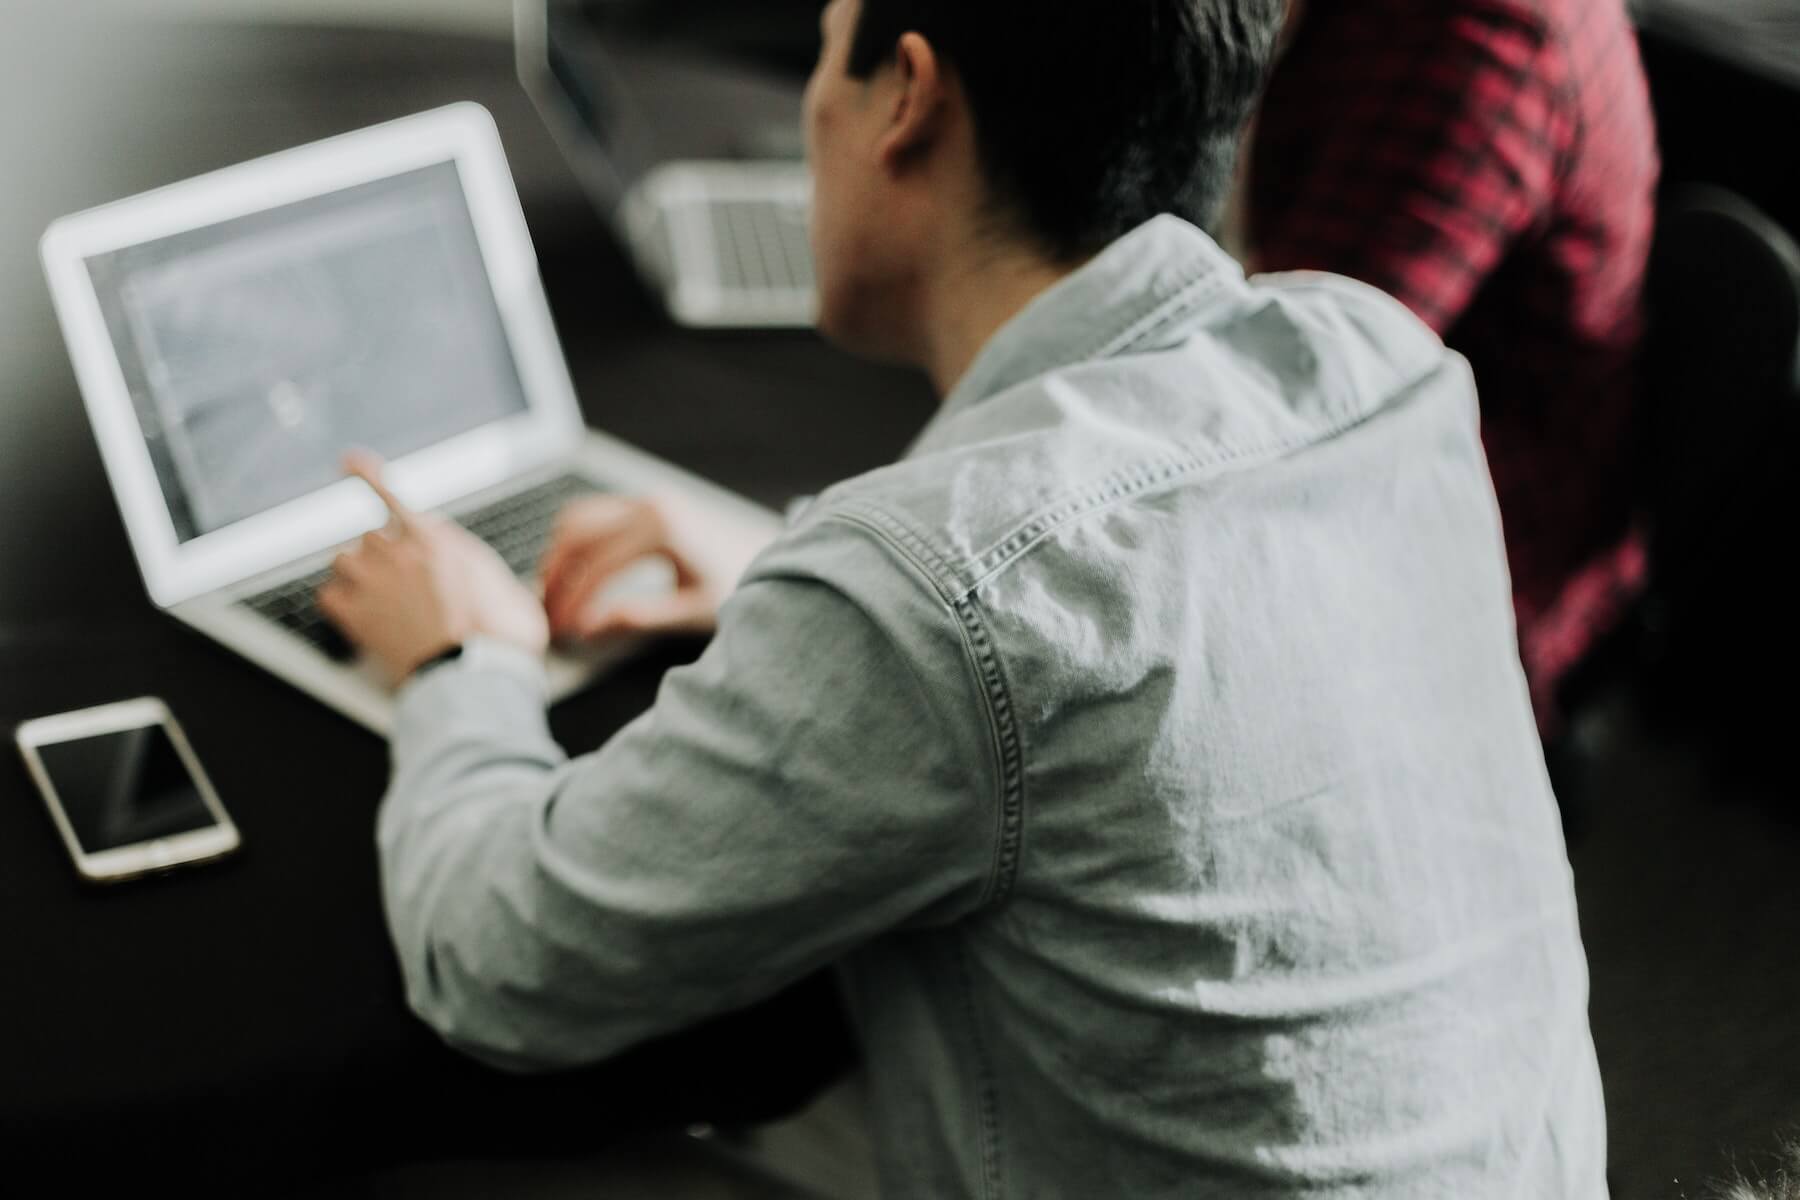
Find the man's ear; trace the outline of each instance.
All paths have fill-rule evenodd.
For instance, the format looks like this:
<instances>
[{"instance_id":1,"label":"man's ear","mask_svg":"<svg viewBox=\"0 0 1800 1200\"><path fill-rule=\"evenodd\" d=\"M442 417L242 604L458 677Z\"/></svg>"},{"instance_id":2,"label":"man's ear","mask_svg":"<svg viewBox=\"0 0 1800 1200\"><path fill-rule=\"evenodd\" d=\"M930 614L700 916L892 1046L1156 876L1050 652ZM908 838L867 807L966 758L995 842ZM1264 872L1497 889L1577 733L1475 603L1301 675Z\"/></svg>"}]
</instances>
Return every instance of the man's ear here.
<instances>
[{"instance_id":1,"label":"man's ear","mask_svg":"<svg viewBox=\"0 0 1800 1200\"><path fill-rule=\"evenodd\" d=\"M898 170L929 151L942 135L950 97L941 62L932 46L917 32L907 32L897 42L894 67L897 89L879 147L879 161L890 171Z\"/></svg>"}]
</instances>

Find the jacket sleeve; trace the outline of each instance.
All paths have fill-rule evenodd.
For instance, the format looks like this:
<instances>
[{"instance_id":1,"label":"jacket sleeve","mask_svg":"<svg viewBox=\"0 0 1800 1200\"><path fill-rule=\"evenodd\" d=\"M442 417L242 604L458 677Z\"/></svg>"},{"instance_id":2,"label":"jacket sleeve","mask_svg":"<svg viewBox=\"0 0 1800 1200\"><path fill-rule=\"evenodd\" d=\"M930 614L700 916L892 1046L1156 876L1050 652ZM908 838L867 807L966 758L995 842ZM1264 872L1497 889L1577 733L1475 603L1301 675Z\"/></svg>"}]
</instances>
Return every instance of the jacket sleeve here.
<instances>
[{"instance_id":1,"label":"jacket sleeve","mask_svg":"<svg viewBox=\"0 0 1800 1200\"><path fill-rule=\"evenodd\" d=\"M718 633L698 663L669 672L651 709L591 756L566 761L545 728L540 686L524 674L474 662L440 667L404 693L393 748L395 771L378 826L385 902L412 1007L450 1042L504 1068L540 1069L594 1062L636 1042L759 999L890 929L950 921L981 906L996 873L998 806L991 727L955 615L912 568L861 531L842 525L756 569L724 607Z\"/></svg>"}]
</instances>

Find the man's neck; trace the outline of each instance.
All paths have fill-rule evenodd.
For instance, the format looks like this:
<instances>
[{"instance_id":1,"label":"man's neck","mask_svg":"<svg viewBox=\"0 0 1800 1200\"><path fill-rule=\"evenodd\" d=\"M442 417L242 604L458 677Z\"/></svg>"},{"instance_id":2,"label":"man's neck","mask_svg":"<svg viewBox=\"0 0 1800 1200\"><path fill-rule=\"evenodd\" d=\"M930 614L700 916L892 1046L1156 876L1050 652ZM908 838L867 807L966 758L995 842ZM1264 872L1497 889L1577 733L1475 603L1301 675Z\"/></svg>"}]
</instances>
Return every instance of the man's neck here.
<instances>
[{"instance_id":1,"label":"man's neck","mask_svg":"<svg viewBox=\"0 0 1800 1200\"><path fill-rule=\"evenodd\" d=\"M956 257L928 288L925 325L924 367L940 399L951 391L994 335L1033 300L1076 269L1080 263L1059 264L1025 250L990 245Z\"/></svg>"}]
</instances>

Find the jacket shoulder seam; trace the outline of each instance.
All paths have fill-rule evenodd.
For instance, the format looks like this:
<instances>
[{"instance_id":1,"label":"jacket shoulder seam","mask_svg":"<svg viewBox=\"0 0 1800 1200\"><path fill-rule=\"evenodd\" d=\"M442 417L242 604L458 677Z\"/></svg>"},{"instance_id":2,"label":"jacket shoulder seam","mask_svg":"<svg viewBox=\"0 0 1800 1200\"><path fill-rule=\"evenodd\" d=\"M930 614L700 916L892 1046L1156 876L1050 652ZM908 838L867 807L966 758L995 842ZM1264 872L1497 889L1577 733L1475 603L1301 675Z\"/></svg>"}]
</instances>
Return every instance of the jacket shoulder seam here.
<instances>
[{"instance_id":1,"label":"jacket shoulder seam","mask_svg":"<svg viewBox=\"0 0 1800 1200\"><path fill-rule=\"evenodd\" d=\"M988 882L976 906L979 911L1000 905L1010 895L1016 878L1021 848L1024 803L1023 750L1010 687L997 649L974 597L965 590L945 588L947 564L931 546L902 522L872 505L858 504L839 508L822 518L857 527L886 547L932 585L957 628L965 664L981 697L988 727L988 741L997 784L997 807L994 852Z\"/></svg>"}]
</instances>

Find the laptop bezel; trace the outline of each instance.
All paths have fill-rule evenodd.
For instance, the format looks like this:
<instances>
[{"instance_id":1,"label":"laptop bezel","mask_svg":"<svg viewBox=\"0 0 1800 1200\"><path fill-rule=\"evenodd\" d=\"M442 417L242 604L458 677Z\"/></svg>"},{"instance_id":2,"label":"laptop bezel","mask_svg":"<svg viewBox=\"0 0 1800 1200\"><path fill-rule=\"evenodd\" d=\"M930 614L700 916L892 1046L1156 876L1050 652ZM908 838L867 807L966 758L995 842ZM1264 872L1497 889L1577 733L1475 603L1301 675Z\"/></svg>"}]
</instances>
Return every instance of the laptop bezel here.
<instances>
[{"instance_id":1,"label":"laptop bezel","mask_svg":"<svg viewBox=\"0 0 1800 1200\"><path fill-rule=\"evenodd\" d=\"M535 254L494 120L484 108L468 101L342 135L230 167L58 220L43 235L39 251L81 391L149 596L164 609L314 555L380 524L384 515L366 487L347 480L187 541L180 540L157 478L86 261L104 254L446 162L454 162L506 340L519 372L527 409L394 461L388 482L411 505L434 508L517 477L572 451L584 425L539 278Z\"/></svg>"}]
</instances>

